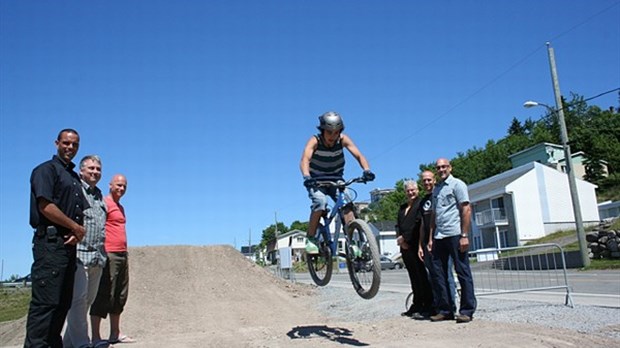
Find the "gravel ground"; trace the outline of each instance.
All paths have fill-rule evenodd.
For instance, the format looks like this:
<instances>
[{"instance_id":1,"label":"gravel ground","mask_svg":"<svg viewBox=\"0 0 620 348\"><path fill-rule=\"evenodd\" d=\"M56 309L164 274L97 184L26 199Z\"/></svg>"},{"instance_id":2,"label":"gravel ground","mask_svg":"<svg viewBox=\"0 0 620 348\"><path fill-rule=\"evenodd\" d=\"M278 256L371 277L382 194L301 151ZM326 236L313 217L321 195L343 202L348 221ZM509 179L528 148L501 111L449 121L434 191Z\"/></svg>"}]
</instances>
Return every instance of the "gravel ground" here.
<instances>
[{"instance_id":1,"label":"gravel ground","mask_svg":"<svg viewBox=\"0 0 620 348\"><path fill-rule=\"evenodd\" d=\"M539 302L495 299L484 297L478 297L478 308L475 314L475 320L481 320L497 322L533 324L545 327L566 329L580 333L597 335L608 338L620 339L620 309L601 307L577 305L573 308L560 304L551 304ZM326 286L319 289L319 308L322 314L338 320L354 322L373 322L379 320L400 317L400 313L405 310L405 295L401 293L382 291L371 301L361 299L350 289ZM412 320L407 317L402 320Z\"/></svg>"}]
</instances>

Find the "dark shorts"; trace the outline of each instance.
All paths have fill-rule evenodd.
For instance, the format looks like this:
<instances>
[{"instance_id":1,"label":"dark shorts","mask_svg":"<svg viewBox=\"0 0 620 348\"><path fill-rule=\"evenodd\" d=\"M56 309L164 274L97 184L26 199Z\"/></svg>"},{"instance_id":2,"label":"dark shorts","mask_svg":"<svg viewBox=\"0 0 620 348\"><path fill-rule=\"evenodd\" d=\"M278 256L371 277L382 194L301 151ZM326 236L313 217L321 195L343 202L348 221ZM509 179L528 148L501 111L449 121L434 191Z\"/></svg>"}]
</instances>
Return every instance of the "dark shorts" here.
<instances>
[{"instance_id":1,"label":"dark shorts","mask_svg":"<svg viewBox=\"0 0 620 348\"><path fill-rule=\"evenodd\" d=\"M91 307L90 311L90 315L95 315L104 318L109 314L119 314L123 312L128 297L129 281L129 273L128 256L127 252L109 252L107 261L102 274L97 295L94 302Z\"/></svg>"}]
</instances>

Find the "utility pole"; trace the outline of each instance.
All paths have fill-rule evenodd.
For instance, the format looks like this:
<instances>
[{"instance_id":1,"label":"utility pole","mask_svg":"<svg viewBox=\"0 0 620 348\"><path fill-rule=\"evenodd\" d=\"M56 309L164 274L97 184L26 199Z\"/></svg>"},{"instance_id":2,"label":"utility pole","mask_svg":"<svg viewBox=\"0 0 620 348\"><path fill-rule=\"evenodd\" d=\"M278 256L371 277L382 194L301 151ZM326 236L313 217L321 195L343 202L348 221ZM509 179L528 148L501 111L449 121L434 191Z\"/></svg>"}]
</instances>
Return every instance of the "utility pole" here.
<instances>
[{"instance_id":1,"label":"utility pole","mask_svg":"<svg viewBox=\"0 0 620 348\"><path fill-rule=\"evenodd\" d=\"M548 54L552 80L555 97L556 109L555 111L557 115L561 133L561 139L564 152L569 183L569 187L574 215L581 259L584 267L591 265L588 253L579 199L572 159L568 137L567 128L565 123L564 112L555 62L554 51L549 41L547 42Z\"/></svg>"}]
</instances>

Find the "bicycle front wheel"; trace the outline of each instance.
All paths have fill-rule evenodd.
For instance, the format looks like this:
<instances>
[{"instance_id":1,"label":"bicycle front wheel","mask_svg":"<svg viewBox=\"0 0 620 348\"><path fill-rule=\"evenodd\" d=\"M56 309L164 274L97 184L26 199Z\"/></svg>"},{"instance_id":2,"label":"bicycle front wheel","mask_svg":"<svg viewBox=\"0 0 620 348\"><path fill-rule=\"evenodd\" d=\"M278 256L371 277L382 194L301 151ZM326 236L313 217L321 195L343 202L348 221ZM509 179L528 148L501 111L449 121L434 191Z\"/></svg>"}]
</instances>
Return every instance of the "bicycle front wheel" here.
<instances>
[{"instance_id":1,"label":"bicycle front wheel","mask_svg":"<svg viewBox=\"0 0 620 348\"><path fill-rule=\"evenodd\" d=\"M346 258L348 270L352 284L359 296L365 299L371 299L377 294L380 285L381 271L380 257L376 240L368 224L364 220L356 219L348 224L347 229Z\"/></svg>"},{"instance_id":2,"label":"bicycle front wheel","mask_svg":"<svg viewBox=\"0 0 620 348\"><path fill-rule=\"evenodd\" d=\"M319 250L318 254L307 254L307 259L308 269L312 279L319 286L325 286L330 282L333 268L332 253L329 243L322 239L318 245Z\"/></svg>"}]
</instances>

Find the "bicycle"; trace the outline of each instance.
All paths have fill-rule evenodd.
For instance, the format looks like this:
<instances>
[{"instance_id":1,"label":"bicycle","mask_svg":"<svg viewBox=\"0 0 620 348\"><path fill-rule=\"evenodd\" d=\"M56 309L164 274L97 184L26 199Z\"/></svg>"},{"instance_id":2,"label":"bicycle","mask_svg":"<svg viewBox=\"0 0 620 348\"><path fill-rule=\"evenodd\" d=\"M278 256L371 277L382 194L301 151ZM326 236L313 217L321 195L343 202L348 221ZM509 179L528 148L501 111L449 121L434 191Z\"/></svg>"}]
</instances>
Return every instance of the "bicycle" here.
<instances>
[{"instance_id":1,"label":"bicycle","mask_svg":"<svg viewBox=\"0 0 620 348\"><path fill-rule=\"evenodd\" d=\"M358 295L365 299L371 299L377 294L380 284L381 270L380 257L376 239L366 221L360 218L353 203L356 193L353 189L345 189L353 183L367 183L362 177L345 181L332 178L318 178L315 187L337 187L337 199L332 209L326 209L321 218L321 222L317 228L317 238L318 254L307 254L308 269L312 279L319 286L325 286L330 282L334 264L334 256L345 258L348 271L352 284ZM343 225L345 234L344 253L339 250L338 243ZM335 228L333 237L329 227L337 216L341 225ZM354 219L348 223L345 222L345 214L350 211L354 213Z\"/></svg>"}]
</instances>

